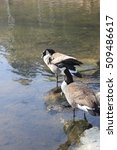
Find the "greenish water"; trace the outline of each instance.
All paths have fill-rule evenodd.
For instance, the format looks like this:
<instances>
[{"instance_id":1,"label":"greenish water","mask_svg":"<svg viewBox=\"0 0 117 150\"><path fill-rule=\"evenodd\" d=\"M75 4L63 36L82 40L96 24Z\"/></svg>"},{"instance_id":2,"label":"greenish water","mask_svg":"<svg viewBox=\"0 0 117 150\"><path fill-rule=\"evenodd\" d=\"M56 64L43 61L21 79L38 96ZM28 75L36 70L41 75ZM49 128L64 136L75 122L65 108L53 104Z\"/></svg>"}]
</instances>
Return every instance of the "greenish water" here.
<instances>
[{"instance_id":1,"label":"greenish water","mask_svg":"<svg viewBox=\"0 0 117 150\"><path fill-rule=\"evenodd\" d=\"M63 0L59 1L55 0L30 0L26 1L20 0L0 0L0 150L47 150L54 150L60 147L61 144L65 143L67 138L64 132L64 123L60 120L65 120L65 122L72 119L72 111L68 109L61 110L52 102L45 100L45 96L56 86L54 77L42 61L41 56L42 51L47 48L52 48L58 51L74 56L83 62L84 66L79 69L82 70L87 70L91 68L97 68L96 63L99 59L99 37L100 39L99 30L99 0ZM99 92L99 76L89 76L81 81L88 83L89 87ZM88 121L93 125L99 126L99 117L93 117L87 114ZM83 119L83 112L79 111L77 113L77 120ZM85 72L83 73L90 75L92 71Z\"/></svg>"}]
</instances>

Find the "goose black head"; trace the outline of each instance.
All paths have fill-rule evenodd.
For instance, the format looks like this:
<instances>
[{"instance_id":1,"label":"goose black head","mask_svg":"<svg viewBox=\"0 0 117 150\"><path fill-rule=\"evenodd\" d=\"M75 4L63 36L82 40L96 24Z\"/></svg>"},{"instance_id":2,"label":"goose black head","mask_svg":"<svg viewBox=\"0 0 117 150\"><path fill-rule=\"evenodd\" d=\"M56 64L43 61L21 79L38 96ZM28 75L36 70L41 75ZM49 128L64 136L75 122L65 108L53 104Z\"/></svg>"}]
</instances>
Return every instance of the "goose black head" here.
<instances>
[{"instance_id":1,"label":"goose black head","mask_svg":"<svg viewBox=\"0 0 117 150\"><path fill-rule=\"evenodd\" d=\"M46 51L51 55L52 55L56 52L52 49L48 49L44 50Z\"/></svg>"},{"instance_id":2,"label":"goose black head","mask_svg":"<svg viewBox=\"0 0 117 150\"><path fill-rule=\"evenodd\" d=\"M47 55L49 54L50 55L54 54L56 52L52 49L45 49L42 53L41 59L42 58Z\"/></svg>"}]
</instances>

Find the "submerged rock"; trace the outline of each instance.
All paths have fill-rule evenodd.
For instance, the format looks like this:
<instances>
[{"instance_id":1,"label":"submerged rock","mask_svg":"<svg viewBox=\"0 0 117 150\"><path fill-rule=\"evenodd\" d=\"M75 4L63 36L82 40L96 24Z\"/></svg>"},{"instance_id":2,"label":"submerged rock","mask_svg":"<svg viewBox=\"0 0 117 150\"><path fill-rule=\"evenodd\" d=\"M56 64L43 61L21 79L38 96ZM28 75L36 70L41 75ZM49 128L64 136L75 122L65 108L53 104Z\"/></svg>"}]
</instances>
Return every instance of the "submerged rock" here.
<instances>
[{"instance_id":1,"label":"submerged rock","mask_svg":"<svg viewBox=\"0 0 117 150\"><path fill-rule=\"evenodd\" d=\"M67 108L71 107L68 103L63 94L60 93L62 92L60 87L57 88L54 88L48 91L45 96L44 98L45 100L45 105L48 112L51 111L55 111L60 112Z\"/></svg>"},{"instance_id":2,"label":"submerged rock","mask_svg":"<svg viewBox=\"0 0 117 150\"><path fill-rule=\"evenodd\" d=\"M67 150L74 147L72 146L75 144L79 144L80 142L80 138L83 132L87 129L91 128L93 126L86 120L76 120L78 121L72 120L68 120L70 121L65 121L64 124L64 128L63 126L64 132L67 136L67 141L64 143L58 146L60 147L56 150Z\"/></svg>"},{"instance_id":3,"label":"submerged rock","mask_svg":"<svg viewBox=\"0 0 117 150\"><path fill-rule=\"evenodd\" d=\"M25 79L27 78L21 78L13 81L16 81L21 84L24 85L30 85L30 84L32 81L32 79L27 79L29 78Z\"/></svg>"}]
</instances>

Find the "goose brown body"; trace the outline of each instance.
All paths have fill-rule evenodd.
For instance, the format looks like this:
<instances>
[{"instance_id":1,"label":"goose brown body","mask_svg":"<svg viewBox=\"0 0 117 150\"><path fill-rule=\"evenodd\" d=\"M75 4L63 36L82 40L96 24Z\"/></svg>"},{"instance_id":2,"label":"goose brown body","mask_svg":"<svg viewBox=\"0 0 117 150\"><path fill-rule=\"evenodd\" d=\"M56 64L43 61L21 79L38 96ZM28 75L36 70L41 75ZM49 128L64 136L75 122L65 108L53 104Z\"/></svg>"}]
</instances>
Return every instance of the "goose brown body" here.
<instances>
[{"instance_id":1,"label":"goose brown body","mask_svg":"<svg viewBox=\"0 0 117 150\"><path fill-rule=\"evenodd\" d=\"M74 108L78 108L88 112L93 115L99 115L99 103L95 95L95 93L84 84L82 83L78 83L74 82L72 77L69 71L67 71L69 70L65 71L65 73L67 77L68 78L64 81L63 82L61 86L62 91L64 94L69 104Z\"/></svg>"}]
</instances>

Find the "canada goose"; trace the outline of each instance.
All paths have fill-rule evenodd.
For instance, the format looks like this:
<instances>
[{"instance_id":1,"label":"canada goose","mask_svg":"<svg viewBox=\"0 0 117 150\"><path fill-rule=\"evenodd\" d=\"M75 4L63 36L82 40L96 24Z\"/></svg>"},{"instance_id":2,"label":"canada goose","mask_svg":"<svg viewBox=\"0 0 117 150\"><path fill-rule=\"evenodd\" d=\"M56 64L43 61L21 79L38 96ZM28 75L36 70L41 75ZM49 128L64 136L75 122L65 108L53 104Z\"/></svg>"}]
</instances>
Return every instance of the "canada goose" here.
<instances>
[{"instance_id":1,"label":"canada goose","mask_svg":"<svg viewBox=\"0 0 117 150\"><path fill-rule=\"evenodd\" d=\"M99 104L97 99L93 91L91 90L85 85L83 83L78 85L77 83L73 81L73 78L71 74L68 69L64 68L61 70L63 70L66 76L66 79L62 82L61 87L62 91L64 94L69 104L73 107L74 111L74 118L75 116L75 108L78 108L85 111L90 113L90 114L95 116L100 114Z\"/></svg>"},{"instance_id":2,"label":"canada goose","mask_svg":"<svg viewBox=\"0 0 117 150\"><path fill-rule=\"evenodd\" d=\"M55 75L56 76L57 84L57 88L58 86L58 75L61 75L59 74L63 75L60 68L65 67L68 69L69 69L70 73L73 75L81 78L83 76L78 72L76 70L75 65L79 65L79 66L83 63L79 61L75 58L61 53L56 52L52 49L47 49L43 51L42 57L45 63Z\"/></svg>"}]
</instances>

